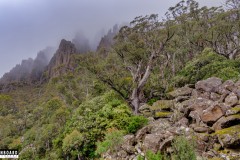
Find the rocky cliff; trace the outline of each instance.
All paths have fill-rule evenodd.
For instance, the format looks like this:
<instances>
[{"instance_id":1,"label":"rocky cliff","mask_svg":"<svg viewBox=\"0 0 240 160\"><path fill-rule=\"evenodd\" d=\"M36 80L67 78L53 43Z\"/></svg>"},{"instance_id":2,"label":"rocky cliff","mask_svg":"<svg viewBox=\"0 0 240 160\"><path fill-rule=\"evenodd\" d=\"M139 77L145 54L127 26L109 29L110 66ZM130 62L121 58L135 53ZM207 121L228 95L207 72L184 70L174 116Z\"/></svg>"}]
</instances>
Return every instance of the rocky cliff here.
<instances>
[{"instance_id":1,"label":"rocky cliff","mask_svg":"<svg viewBox=\"0 0 240 160\"><path fill-rule=\"evenodd\" d=\"M34 83L39 81L43 73L45 68L48 64L53 54L54 50L53 48L49 47L47 47L47 48L39 52L34 60L31 58L30 58L26 60L22 60L21 64L16 65L16 66L7 73L6 72L0 80L0 84L5 85L13 83Z\"/></svg>"},{"instance_id":2,"label":"rocky cliff","mask_svg":"<svg viewBox=\"0 0 240 160\"><path fill-rule=\"evenodd\" d=\"M69 70L75 69L73 67L72 69L71 63L73 59L72 60L72 55L77 53L77 50L75 46L71 41L67 41L65 39L61 40L61 41L58 49L49 63L49 64L47 67L47 73L49 78L55 77L67 72Z\"/></svg>"},{"instance_id":3,"label":"rocky cliff","mask_svg":"<svg viewBox=\"0 0 240 160\"><path fill-rule=\"evenodd\" d=\"M109 30L107 34L102 37L97 47L97 51L101 54L106 54L110 49L114 42L114 38L118 32L119 30L119 29L118 25L114 25L112 29Z\"/></svg>"},{"instance_id":4,"label":"rocky cliff","mask_svg":"<svg viewBox=\"0 0 240 160\"><path fill-rule=\"evenodd\" d=\"M173 141L174 137L182 135L196 143L196 150L199 160L201 157L209 159L216 158L222 160L235 160L240 159L240 100L240 81L236 82L236 83L230 80L223 82L221 79L213 77L196 83L195 85L191 85L180 88L173 91L168 94L169 98L168 100L159 100L150 106L146 104L142 105L140 109L141 114L148 116L150 121L148 125L141 129L135 134L124 136L124 142L117 152L118 153L107 153L102 156L106 159L136 159L137 155L145 155L147 150L151 150L155 152L160 151L169 154L173 151L171 145Z\"/></svg>"}]
</instances>

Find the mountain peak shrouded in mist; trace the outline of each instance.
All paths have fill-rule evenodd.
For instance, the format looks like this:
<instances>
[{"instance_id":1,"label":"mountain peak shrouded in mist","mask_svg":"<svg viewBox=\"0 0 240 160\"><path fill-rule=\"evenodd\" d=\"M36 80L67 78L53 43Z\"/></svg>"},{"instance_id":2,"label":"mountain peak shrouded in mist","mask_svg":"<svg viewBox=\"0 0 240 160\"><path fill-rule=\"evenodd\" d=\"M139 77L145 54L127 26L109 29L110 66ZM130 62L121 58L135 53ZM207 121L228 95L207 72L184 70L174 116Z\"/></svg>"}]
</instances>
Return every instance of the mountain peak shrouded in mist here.
<instances>
[{"instance_id":1,"label":"mountain peak shrouded in mist","mask_svg":"<svg viewBox=\"0 0 240 160\"><path fill-rule=\"evenodd\" d=\"M114 42L114 38L118 32L120 28L116 23L112 28L113 29L109 29L107 33L106 35L105 33L104 37L103 35L97 47L97 51L101 54L105 54L110 49Z\"/></svg>"},{"instance_id":2,"label":"mountain peak shrouded in mist","mask_svg":"<svg viewBox=\"0 0 240 160\"><path fill-rule=\"evenodd\" d=\"M39 51L35 59L30 58L26 60L22 60L21 64L18 64L7 73L6 72L0 80L1 85L2 84L7 84L15 82L27 82L32 83L30 82L35 82L39 81L45 68L48 64L53 54L54 50L52 47L48 47L44 49L40 51Z\"/></svg>"},{"instance_id":3,"label":"mountain peak shrouded in mist","mask_svg":"<svg viewBox=\"0 0 240 160\"><path fill-rule=\"evenodd\" d=\"M63 73L65 73L68 68L69 70L68 65L70 64L71 60L71 55L77 53L77 50L74 44L70 41L68 41L64 39L62 39L59 45L59 47L58 49L51 60L50 61L47 68L48 76L49 78L54 77L55 77L62 74Z\"/></svg>"},{"instance_id":4,"label":"mountain peak shrouded in mist","mask_svg":"<svg viewBox=\"0 0 240 160\"><path fill-rule=\"evenodd\" d=\"M43 72L47 72L48 79L49 78L55 77L65 73L71 68L70 64L72 61L71 54L83 54L88 52L97 50L100 53L104 53L109 50L114 42L113 38L117 34L119 30L119 26L116 24L110 29L108 31L105 35L100 35L96 38L95 42L89 42L88 38L84 34L83 32L77 32L72 41L68 41L64 39L61 40L57 51L54 50L53 47L47 47L43 50L39 51L35 59L30 58L26 60L22 60L21 64L18 64L7 73L6 72L0 80L0 84L9 84L15 82L20 82L33 83L40 82L43 77Z\"/></svg>"}]
</instances>

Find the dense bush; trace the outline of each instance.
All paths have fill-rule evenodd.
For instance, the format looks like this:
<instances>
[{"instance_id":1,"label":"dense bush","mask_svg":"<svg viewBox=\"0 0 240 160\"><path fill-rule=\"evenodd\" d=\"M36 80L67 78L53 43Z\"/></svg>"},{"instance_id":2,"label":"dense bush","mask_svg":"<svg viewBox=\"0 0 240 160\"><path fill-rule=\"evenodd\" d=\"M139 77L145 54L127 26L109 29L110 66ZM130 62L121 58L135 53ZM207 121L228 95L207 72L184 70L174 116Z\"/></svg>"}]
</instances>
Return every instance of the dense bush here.
<instances>
[{"instance_id":1,"label":"dense bush","mask_svg":"<svg viewBox=\"0 0 240 160\"><path fill-rule=\"evenodd\" d=\"M160 152L156 153L155 153L150 150L149 149L146 153L146 156L147 160L163 160L163 154L162 156Z\"/></svg>"},{"instance_id":2,"label":"dense bush","mask_svg":"<svg viewBox=\"0 0 240 160\"><path fill-rule=\"evenodd\" d=\"M148 122L146 118L142 116L134 116L124 119L128 122L125 122L128 124L124 127L125 129L128 133L134 133L140 128L146 124L148 123L146 122Z\"/></svg>"},{"instance_id":3,"label":"dense bush","mask_svg":"<svg viewBox=\"0 0 240 160\"><path fill-rule=\"evenodd\" d=\"M232 79L236 79L239 78L240 72L240 61L236 60L230 60L218 54L214 53L211 49L208 48L203 51L203 53L198 56L192 61L187 64L178 74L174 79L175 85L178 86L182 86L186 84L192 83L193 84L200 80L208 78L213 76L218 77L224 80Z\"/></svg>"},{"instance_id":4,"label":"dense bush","mask_svg":"<svg viewBox=\"0 0 240 160\"><path fill-rule=\"evenodd\" d=\"M194 149L194 145L195 146L193 141L188 141L185 137L181 136L177 137L176 137L172 145L174 149L174 154L171 156L175 159L173 160L196 160L196 154Z\"/></svg>"},{"instance_id":5,"label":"dense bush","mask_svg":"<svg viewBox=\"0 0 240 160\"><path fill-rule=\"evenodd\" d=\"M83 145L78 147L79 154L85 157L92 157L96 156L95 152L96 148L96 142L98 141L98 146L97 155L105 151L111 147L114 151L114 147L112 145L116 144L116 142L112 143L113 137L119 136L124 134L137 132L136 131L140 128L147 123L147 119L141 116L134 116L131 110L127 104L112 91L100 96L96 97L90 100L83 103L75 110L73 115L71 119L67 122L67 126L65 128L65 137L71 133L75 130L79 132L85 138L78 142ZM121 132L105 132L111 128L115 128L116 131L121 130ZM76 158L70 152L70 150L65 150L65 154L73 156L72 158Z\"/></svg>"},{"instance_id":6,"label":"dense bush","mask_svg":"<svg viewBox=\"0 0 240 160\"><path fill-rule=\"evenodd\" d=\"M118 130L113 128L114 129L109 129L105 136L104 140L101 142L97 142L97 147L96 154L102 155L100 154L107 152L109 150L111 152L116 152L119 148L121 145L123 141L123 131Z\"/></svg>"}]
</instances>

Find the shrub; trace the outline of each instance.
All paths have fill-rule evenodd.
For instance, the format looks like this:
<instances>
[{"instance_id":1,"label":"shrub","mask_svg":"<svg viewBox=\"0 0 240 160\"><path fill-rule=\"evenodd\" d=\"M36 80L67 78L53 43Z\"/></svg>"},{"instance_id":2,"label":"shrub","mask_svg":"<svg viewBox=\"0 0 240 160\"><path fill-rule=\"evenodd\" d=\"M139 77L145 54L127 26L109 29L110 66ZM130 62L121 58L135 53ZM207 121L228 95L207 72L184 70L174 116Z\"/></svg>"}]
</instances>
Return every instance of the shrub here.
<instances>
[{"instance_id":1,"label":"shrub","mask_svg":"<svg viewBox=\"0 0 240 160\"><path fill-rule=\"evenodd\" d=\"M64 136L67 135L76 129L78 131L84 136L84 138L82 146L79 150L83 156L90 158L96 158L92 155L95 155L96 143L98 141L104 140L98 148L98 154L102 153L111 143L105 139L109 139L111 135L106 135L108 129L113 128L117 130L121 130L122 134L130 133L134 133L140 128L147 123L147 119L142 116L137 116L133 115L131 110L129 106L120 98L113 92L109 92L102 95L94 98L81 104L74 112L71 118L67 122L64 133Z\"/></svg>"},{"instance_id":2,"label":"shrub","mask_svg":"<svg viewBox=\"0 0 240 160\"><path fill-rule=\"evenodd\" d=\"M74 156L75 156L79 154L78 149L79 148L80 148L84 140L84 139L81 133L80 133L76 130L74 130L74 131L66 136L63 140L63 144L62 148L65 153L71 153L73 157Z\"/></svg>"},{"instance_id":3,"label":"shrub","mask_svg":"<svg viewBox=\"0 0 240 160\"><path fill-rule=\"evenodd\" d=\"M133 116L126 119L127 120L127 124L125 130L129 133L134 133L139 129L145 125L146 125L148 121L145 117L141 116Z\"/></svg>"},{"instance_id":4,"label":"shrub","mask_svg":"<svg viewBox=\"0 0 240 160\"><path fill-rule=\"evenodd\" d=\"M173 80L176 86L183 86L186 84L192 83L193 84L200 80L205 79L206 79L213 76L218 77L224 80L232 79L236 79L239 78L240 72L240 61L238 60L230 60L218 54L214 53L211 49L208 48L203 51L203 53L198 56L186 65L177 75Z\"/></svg>"},{"instance_id":5,"label":"shrub","mask_svg":"<svg viewBox=\"0 0 240 160\"><path fill-rule=\"evenodd\" d=\"M154 105L152 104L158 100L158 98L157 98L153 98L151 99L146 103L149 105Z\"/></svg>"},{"instance_id":6,"label":"shrub","mask_svg":"<svg viewBox=\"0 0 240 160\"><path fill-rule=\"evenodd\" d=\"M163 154L162 156L160 152L155 153L150 150L149 149L146 153L146 156L147 160L163 160Z\"/></svg>"},{"instance_id":7,"label":"shrub","mask_svg":"<svg viewBox=\"0 0 240 160\"><path fill-rule=\"evenodd\" d=\"M97 142L97 148L96 153L101 155L102 154L108 151L108 150L113 153L117 151L121 145L123 141L123 131L122 131L115 129L109 129L107 134L105 136L104 141L100 142Z\"/></svg>"},{"instance_id":8,"label":"shrub","mask_svg":"<svg viewBox=\"0 0 240 160\"><path fill-rule=\"evenodd\" d=\"M56 98L53 98L47 102L46 107L47 109L51 110L55 110L60 107L62 106L62 102L61 101L59 98L55 97Z\"/></svg>"},{"instance_id":9,"label":"shrub","mask_svg":"<svg viewBox=\"0 0 240 160\"><path fill-rule=\"evenodd\" d=\"M196 154L194 148L194 142L189 142L185 137L181 136L177 137L176 137L172 145L174 149L174 153L173 156L174 160L196 160Z\"/></svg>"},{"instance_id":10,"label":"shrub","mask_svg":"<svg viewBox=\"0 0 240 160\"><path fill-rule=\"evenodd\" d=\"M139 155L137 156L137 160L145 160L145 158L143 156Z\"/></svg>"}]
</instances>

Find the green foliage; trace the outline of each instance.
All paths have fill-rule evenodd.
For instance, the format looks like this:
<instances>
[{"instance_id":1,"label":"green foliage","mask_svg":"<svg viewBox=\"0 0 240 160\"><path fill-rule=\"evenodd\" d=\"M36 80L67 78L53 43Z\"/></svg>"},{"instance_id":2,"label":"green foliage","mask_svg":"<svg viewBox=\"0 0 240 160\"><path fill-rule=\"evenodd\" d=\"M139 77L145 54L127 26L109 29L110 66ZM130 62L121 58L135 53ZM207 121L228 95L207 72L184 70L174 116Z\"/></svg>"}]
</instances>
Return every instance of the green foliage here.
<instances>
[{"instance_id":1,"label":"green foliage","mask_svg":"<svg viewBox=\"0 0 240 160\"><path fill-rule=\"evenodd\" d=\"M232 79L236 79L239 78L240 72L240 62L236 60L230 60L222 56L215 53L210 49L205 49L202 54L198 56L192 61L187 64L179 73L174 79L175 82L177 86L182 86L189 83L193 84L200 80L208 78L213 76L218 77L224 80Z\"/></svg>"},{"instance_id":2,"label":"green foliage","mask_svg":"<svg viewBox=\"0 0 240 160\"><path fill-rule=\"evenodd\" d=\"M1 115L4 116L8 114L10 114L16 112L17 109L16 108L13 100L11 96L3 94L0 94L0 117Z\"/></svg>"},{"instance_id":3,"label":"green foliage","mask_svg":"<svg viewBox=\"0 0 240 160\"><path fill-rule=\"evenodd\" d=\"M177 137L176 137L172 145L174 149L174 154L171 156L176 160L196 160L197 158L196 159L196 154L194 148L194 142L187 140L185 137L181 136Z\"/></svg>"},{"instance_id":4,"label":"green foliage","mask_svg":"<svg viewBox=\"0 0 240 160\"><path fill-rule=\"evenodd\" d=\"M62 148L65 153L69 153L73 156L77 156L79 153L78 151L81 146L82 146L84 138L83 135L76 130L72 131L69 135L68 133L65 138L63 140L63 144Z\"/></svg>"},{"instance_id":5,"label":"green foliage","mask_svg":"<svg viewBox=\"0 0 240 160\"><path fill-rule=\"evenodd\" d=\"M145 160L145 158L143 156L139 155L137 156L137 160Z\"/></svg>"},{"instance_id":6,"label":"green foliage","mask_svg":"<svg viewBox=\"0 0 240 160\"><path fill-rule=\"evenodd\" d=\"M150 99L147 103L147 104L152 105L154 105L152 104L158 100L157 98L154 98Z\"/></svg>"},{"instance_id":7,"label":"green foliage","mask_svg":"<svg viewBox=\"0 0 240 160\"><path fill-rule=\"evenodd\" d=\"M100 155L108 151L108 150L112 153L116 152L118 150L121 145L123 141L123 131L117 130L113 128L114 129L109 129L106 134L104 140L101 142L97 142L97 147L96 154L99 154Z\"/></svg>"},{"instance_id":8,"label":"green foliage","mask_svg":"<svg viewBox=\"0 0 240 160\"><path fill-rule=\"evenodd\" d=\"M38 157L37 157L35 149L29 146L23 150L19 156L20 158L18 159L22 160L33 159L38 159Z\"/></svg>"},{"instance_id":9,"label":"green foliage","mask_svg":"<svg viewBox=\"0 0 240 160\"><path fill-rule=\"evenodd\" d=\"M86 157L90 157L96 155L94 154L96 147L96 142L100 140L104 139L106 131L110 128L116 128L117 130L121 130L121 132L128 133L133 133L142 126L147 123L146 118L139 116L134 116L131 111L128 105L120 98L119 98L117 94L113 92L108 92L101 96L96 97L86 102L81 104L75 111L71 119L67 122L67 126L65 129L65 133L68 134L75 130L79 131L85 138L80 142L82 146L79 150L81 154ZM107 142L103 142L99 150L105 147L103 146L107 144Z\"/></svg>"},{"instance_id":10,"label":"green foliage","mask_svg":"<svg viewBox=\"0 0 240 160\"><path fill-rule=\"evenodd\" d=\"M127 126L126 124L125 130L129 133L134 133L140 128L147 124L148 121L145 117L141 116L133 116L126 119Z\"/></svg>"},{"instance_id":11,"label":"green foliage","mask_svg":"<svg viewBox=\"0 0 240 160\"><path fill-rule=\"evenodd\" d=\"M46 105L46 108L49 110L55 110L60 107L62 106L61 100L60 99L56 97L57 98L54 98L48 101Z\"/></svg>"},{"instance_id":12,"label":"green foliage","mask_svg":"<svg viewBox=\"0 0 240 160\"><path fill-rule=\"evenodd\" d=\"M146 153L146 156L147 160L163 160L163 157L160 152L156 153L155 153L150 150L149 149Z\"/></svg>"},{"instance_id":13,"label":"green foliage","mask_svg":"<svg viewBox=\"0 0 240 160\"><path fill-rule=\"evenodd\" d=\"M12 149L16 149L20 150L22 148L21 137L19 137L17 138L12 140L11 144L9 144L9 148Z\"/></svg>"}]
</instances>

